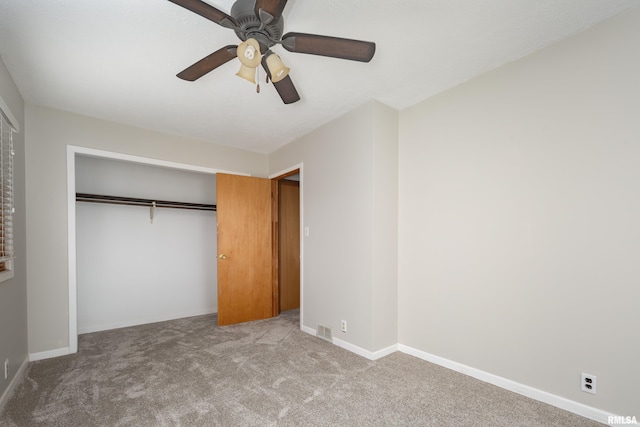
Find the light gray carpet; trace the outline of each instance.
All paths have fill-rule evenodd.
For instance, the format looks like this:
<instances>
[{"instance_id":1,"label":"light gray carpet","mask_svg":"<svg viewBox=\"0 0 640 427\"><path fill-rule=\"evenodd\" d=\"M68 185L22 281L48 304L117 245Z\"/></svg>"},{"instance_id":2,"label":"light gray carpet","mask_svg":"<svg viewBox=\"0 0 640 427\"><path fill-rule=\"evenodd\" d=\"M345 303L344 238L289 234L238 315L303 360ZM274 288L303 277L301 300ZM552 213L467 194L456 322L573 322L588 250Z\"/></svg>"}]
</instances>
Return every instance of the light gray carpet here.
<instances>
[{"instance_id":1,"label":"light gray carpet","mask_svg":"<svg viewBox=\"0 0 640 427\"><path fill-rule=\"evenodd\" d=\"M396 353L374 363L300 331L297 311L283 313L279 318L219 328L215 316L204 316L89 334L80 336L78 354L30 363L26 377L0 416L1 426L374 426L390 425L413 426L601 426L588 420L404 354Z\"/></svg>"}]
</instances>

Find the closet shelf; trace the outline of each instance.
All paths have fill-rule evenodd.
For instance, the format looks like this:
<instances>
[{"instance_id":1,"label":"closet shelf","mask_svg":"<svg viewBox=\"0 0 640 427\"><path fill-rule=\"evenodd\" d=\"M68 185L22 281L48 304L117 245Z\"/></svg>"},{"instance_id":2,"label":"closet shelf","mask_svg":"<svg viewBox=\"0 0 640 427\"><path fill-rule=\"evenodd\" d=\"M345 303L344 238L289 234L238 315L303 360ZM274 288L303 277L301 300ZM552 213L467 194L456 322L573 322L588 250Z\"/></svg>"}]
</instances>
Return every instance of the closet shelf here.
<instances>
[{"instance_id":1,"label":"closet shelf","mask_svg":"<svg viewBox=\"0 0 640 427\"><path fill-rule=\"evenodd\" d=\"M125 205L164 208L184 209L195 210L216 211L216 205L209 204L189 203L170 201L166 201L150 199L133 198L125 197L101 195L82 193L76 193L76 202L86 202Z\"/></svg>"}]
</instances>

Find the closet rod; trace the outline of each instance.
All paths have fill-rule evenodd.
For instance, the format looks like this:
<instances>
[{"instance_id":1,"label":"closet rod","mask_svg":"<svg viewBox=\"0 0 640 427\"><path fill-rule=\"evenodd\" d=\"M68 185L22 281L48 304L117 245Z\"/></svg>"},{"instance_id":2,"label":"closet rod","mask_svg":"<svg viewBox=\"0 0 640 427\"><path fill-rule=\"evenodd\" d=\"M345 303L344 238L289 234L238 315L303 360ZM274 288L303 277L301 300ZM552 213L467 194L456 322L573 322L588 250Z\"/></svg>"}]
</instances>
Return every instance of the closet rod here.
<instances>
[{"instance_id":1,"label":"closet rod","mask_svg":"<svg viewBox=\"0 0 640 427\"><path fill-rule=\"evenodd\" d=\"M76 193L76 202L85 202L100 203L149 207L153 206L155 201L155 207L162 208L170 208L196 210L216 211L216 205L193 203L188 203L169 201L165 201L150 199L133 198L125 197L100 195L83 193Z\"/></svg>"}]
</instances>

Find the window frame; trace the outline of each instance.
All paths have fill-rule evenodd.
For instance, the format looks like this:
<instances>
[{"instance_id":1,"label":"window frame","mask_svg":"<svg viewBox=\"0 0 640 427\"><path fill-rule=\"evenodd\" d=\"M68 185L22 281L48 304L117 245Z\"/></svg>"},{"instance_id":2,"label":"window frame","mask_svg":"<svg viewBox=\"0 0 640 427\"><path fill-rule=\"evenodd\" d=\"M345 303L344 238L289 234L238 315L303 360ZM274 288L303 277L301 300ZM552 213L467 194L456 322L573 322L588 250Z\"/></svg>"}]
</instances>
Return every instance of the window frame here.
<instances>
[{"instance_id":1,"label":"window frame","mask_svg":"<svg viewBox=\"0 0 640 427\"><path fill-rule=\"evenodd\" d=\"M13 145L13 136L16 130L11 123L2 110L0 110L0 282L3 282L14 277L14 247L13 232L15 208L14 180L13 159L15 152ZM9 223L7 231L3 225Z\"/></svg>"}]
</instances>

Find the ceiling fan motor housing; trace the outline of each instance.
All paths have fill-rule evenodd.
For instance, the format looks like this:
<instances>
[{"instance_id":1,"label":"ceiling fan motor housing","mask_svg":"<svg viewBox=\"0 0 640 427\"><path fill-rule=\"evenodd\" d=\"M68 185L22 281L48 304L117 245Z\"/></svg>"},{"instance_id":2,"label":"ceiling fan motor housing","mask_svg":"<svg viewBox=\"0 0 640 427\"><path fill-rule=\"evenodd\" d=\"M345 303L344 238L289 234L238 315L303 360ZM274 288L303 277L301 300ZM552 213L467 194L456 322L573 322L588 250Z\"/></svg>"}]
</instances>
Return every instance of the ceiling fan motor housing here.
<instances>
[{"instance_id":1,"label":"ceiling fan motor housing","mask_svg":"<svg viewBox=\"0 0 640 427\"><path fill-rule=\"evenodd\" d=\"M264 53L272 46L282 39L284 27L284 21L281 17L268 23L265 27L261 29L262 23L255 12L255 0L237 0L232 6L230 14L238 24L239 28L235 30L236 35L243 41L252 38L256 39L260 45L260 50Z\"/></svg>"}]
</instances>

